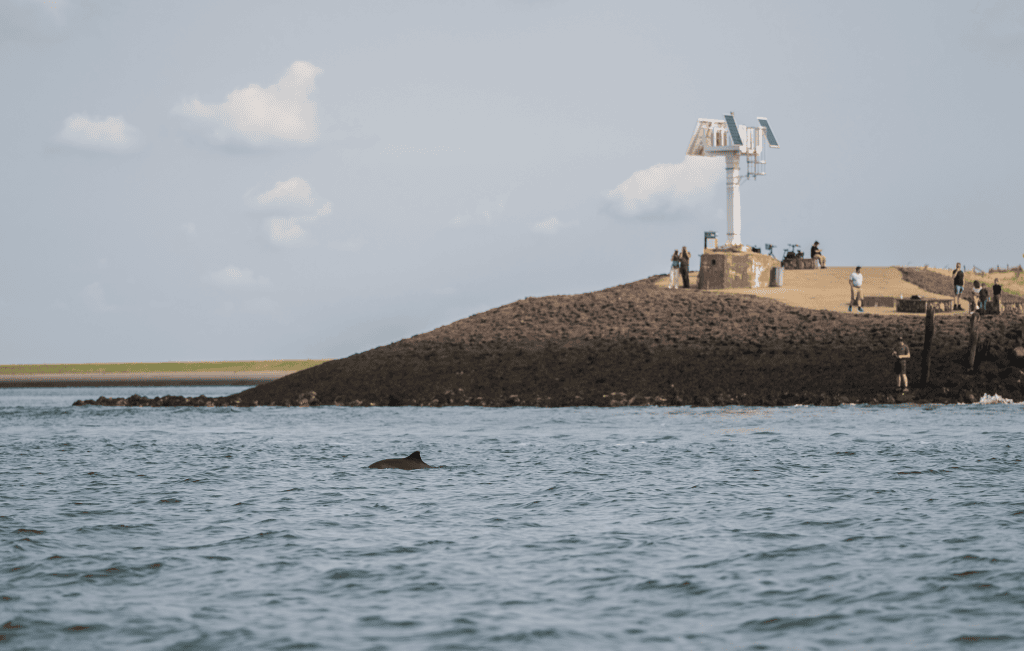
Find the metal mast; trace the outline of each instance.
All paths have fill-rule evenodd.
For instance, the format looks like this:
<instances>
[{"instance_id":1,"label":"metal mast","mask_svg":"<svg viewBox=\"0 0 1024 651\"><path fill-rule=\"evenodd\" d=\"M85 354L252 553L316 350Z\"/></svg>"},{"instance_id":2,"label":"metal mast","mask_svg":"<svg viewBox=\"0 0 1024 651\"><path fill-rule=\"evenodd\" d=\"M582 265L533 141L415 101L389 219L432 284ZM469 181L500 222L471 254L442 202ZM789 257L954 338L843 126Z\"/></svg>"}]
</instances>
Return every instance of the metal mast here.
<instances>
[{"instance_id":1,"label":"metal mast","mask_svg":"<svg viewBox=\"0 0 1024 651\"><path fill-rule=\"evenodd\" d=\"M687 150L687 155L704 156L724 156L726 164L726 200L728 233L726 248L742 248L740 235L741 229L740 183L743 179L764 175L766 162L760 158L765 139L772 148L779 147L766 118L757 118L759 126L749 127L737 124L732 113L720 120L699 118ZM745 174L740 173L741 155L747 159L747 170Z\"/></svg>"}]
</instances>

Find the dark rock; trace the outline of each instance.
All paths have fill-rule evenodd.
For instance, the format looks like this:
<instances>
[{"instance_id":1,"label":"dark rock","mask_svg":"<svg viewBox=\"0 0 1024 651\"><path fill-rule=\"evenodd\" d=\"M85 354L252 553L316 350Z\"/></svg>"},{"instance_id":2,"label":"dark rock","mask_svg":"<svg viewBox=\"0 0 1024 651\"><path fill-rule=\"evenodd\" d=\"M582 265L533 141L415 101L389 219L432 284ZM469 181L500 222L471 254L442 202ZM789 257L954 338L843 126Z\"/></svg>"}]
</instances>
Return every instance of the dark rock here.
<instances>
[{"instance_id":1,"label":"dark rock","mask_svg":"<svg viewBox=\"0 0 1024 651\"><path fill-rule=\"evenodd\" d=\"M456 406L614 406L666 404L708 406L715 404L773 405L893 402L891 345L898 334L906 336L913 352L907 375L919 377L923 326L919 317L900 315L872 318L788 307L771 299L713 292L672 292L656 287L651 279L587 294L536 298L506 305L399 342L326 363L225 398L166 396L157 399L133 396L124 403L136 406L313 406L324 404L352 406L403 405ZM1020 320L995 316L984 319L985 339L999 343L988 348L977 375L965 376L963 362L966 355L966 321L958 314L937 316L938 326L932 345L931 385L945 390L918 389L914 399L947 400L1019 385L1014 376L1004 374L1011 361L1010 342L1020 346ZM102 398L82 404L116 405L116 400Z\"/></svg>"}]
</instances>

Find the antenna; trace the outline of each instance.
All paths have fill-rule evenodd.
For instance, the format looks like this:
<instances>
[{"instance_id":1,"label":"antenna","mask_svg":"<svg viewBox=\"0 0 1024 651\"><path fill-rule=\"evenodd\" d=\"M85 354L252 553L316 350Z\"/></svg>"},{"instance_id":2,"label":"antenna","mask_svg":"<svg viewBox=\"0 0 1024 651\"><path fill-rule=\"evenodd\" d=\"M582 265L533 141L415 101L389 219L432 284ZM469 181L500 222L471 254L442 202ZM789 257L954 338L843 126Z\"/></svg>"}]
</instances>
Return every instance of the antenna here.
<instances>
[{"instance_id":1,"label":"antenna","mask_svg":"<svg viewBox=\"0 0 1024 651\"><path fill-rule=\"evenodd\" d=\"M739 187L741 182L740 157L746 157L747 168L745 178L755 178L766 174L766 161L761 158L764 140L772 148L780 148L766 117L756 118L760 126L750 127L737 124L734 115L730 112L723 120L699 118L687 149L687 156L724 156L726 160L727 218L728 231L726 247L742 247L740 236L741 219Z\"/></svg>"}]
</instances>

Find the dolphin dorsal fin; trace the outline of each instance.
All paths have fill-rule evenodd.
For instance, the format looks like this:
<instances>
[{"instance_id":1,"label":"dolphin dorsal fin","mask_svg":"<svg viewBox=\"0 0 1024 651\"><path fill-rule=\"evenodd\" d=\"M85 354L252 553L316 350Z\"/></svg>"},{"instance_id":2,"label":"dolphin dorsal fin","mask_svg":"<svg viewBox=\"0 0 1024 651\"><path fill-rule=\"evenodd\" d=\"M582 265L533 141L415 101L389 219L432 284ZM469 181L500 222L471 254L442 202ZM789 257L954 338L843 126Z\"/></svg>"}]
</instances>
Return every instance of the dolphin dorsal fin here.
<instances>
[{"instance_id":1,"label":"dolphin dorsal fin","mask_svg":"<svg viewBox=\"0 0 1024 651\"><path fill-rule=\"evenodd\" d=\"M418 461L422 461L419 450L412 453L412 454L408 455L407 459Z\"/></svg>"}]
</instances>

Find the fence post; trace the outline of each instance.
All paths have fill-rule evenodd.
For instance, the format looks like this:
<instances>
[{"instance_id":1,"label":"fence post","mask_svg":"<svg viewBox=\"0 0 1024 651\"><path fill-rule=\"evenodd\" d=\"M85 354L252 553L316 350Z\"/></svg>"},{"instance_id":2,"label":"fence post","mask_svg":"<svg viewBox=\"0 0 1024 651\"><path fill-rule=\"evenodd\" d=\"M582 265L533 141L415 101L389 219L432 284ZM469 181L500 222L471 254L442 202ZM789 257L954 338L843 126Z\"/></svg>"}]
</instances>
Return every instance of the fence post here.
<instances>
[{"instance_id":1,"label":"fence post","mask_svg":"<svg viewBox=\"0 0 1024 651\"><path fill-rule=\"evenodd\" d=\"M925 321L925 328L924 345L922 355L922 363L920 384L925 387L929 385L930 379L930 361L932 344L935 330L935 321L934 317L935 313L934 306L929 304L926 312Z\"/></svg>"},{"instance_id":2,"label":"fence post","mask_svg":"<svg viewBox=\"0 0 1024 651\"><path fill-rule=\"evenodd\" d=\"M978 323L980 319L979 311L975 309L970 318L970 332L969 345L968 368L972 371L974 368L978 341Z\"/></svg>"}]
</instances>

